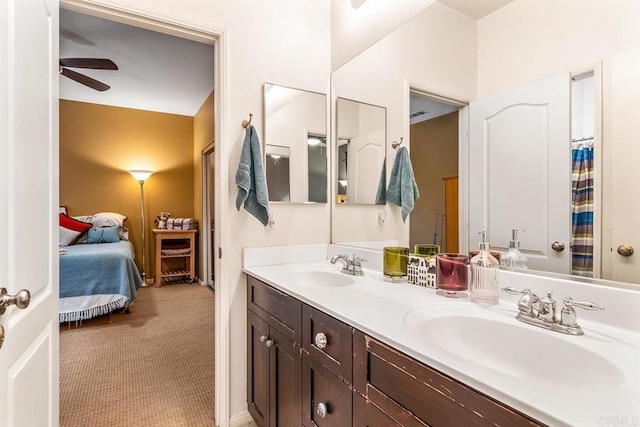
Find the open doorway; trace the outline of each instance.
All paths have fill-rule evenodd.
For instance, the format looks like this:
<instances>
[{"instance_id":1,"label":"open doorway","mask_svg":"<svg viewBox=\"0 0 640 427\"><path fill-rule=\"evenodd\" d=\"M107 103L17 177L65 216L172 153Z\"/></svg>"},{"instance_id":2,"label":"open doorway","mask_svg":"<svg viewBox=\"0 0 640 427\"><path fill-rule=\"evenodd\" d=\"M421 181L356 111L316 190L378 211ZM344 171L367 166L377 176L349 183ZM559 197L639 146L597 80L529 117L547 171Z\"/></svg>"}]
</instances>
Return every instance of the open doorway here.
<instances>
[{"instance_id":1,"label":"open doorway","mask_svg":"<svg viewBox=\"0 0 640 427\"><path fill-rule=\"evenodd\" d=\"M161 48L147 48L147 52L133 53L133 37L124 29L131 20L107 10L97 13L107 19L61 9L60 14L61 58L111 58L119 70L82 68L80 73L111 87L99 92L83 78L69 79L61 75L60 126L60 201L69 208L69 215L90 217L99 212L119 213L123 219L139 270L153 277L158 258L154 242L154 218L161 212L170 212L173 216L199 219L199 235L206 231L201 204L195 201L203 173L194 154L213 139L213 108L202 109L203 104L213 104L215 37L166 24L137 19L135 25L144 25L145 42L162 37ZM138 289L128 313L115 311L60 327L60 422L61 426L108 425L215 425L214 412L214 311L215 299L209 288L186 282ZM168 108L186 105L181 95L170 92L184 80L194 81L184 73L204 67L196 60L183 58L189 48L172 48L192 42L206 50L209 89L197 98L193 109L178 111L151 108L142 103L144 96L125 89L113 76L130 77L139 89L152 92L153 72L158 70L166 79L161 96ZM173 63L183 65L180 77L171 79L169 65L155 64L144 72L128 67L149 57L158 58L168 54ZM203 145L197 142L194 117L203 110L210 114L211 134ZM110 41L125 40L121 45L107 44L108 50L100 51L103 45L91 31L115 24ZM127 170L142 169L154 172L144 184L144 197L138 195L139 187ZM98 98L74 99L62 90L69 84ZM206 250L196 243L187 254L179 253L167 257L195 257ZM105 100L111 93L138 103L127 106ZM145 239L147 250L142 258L140 250ZM73 61L66 61L66 68L73 68ZM211 174L216 161L212 155ZM211 207L216 206L212 192ZM81 19L75 26L71 19ZM176 310L176 301L182 306Z\"/></svg>"},{"instance_id":2,"label":"open doorway","mask_svg":"<svg viewBox=\"0 0 640 427\"><path fill-rule=\"evenodd\" d=\"M441 252L457 253L459 251L458 214L459 112L461 105L417 90L410 90L410 125L411 159L413 164L419 164L420 168L414 169L415 179L421 194L414 208L413 217L421 220L412 220L410 224L410 248L417 244L433 244L439 246Z\"/></svg>"}]
</instances>

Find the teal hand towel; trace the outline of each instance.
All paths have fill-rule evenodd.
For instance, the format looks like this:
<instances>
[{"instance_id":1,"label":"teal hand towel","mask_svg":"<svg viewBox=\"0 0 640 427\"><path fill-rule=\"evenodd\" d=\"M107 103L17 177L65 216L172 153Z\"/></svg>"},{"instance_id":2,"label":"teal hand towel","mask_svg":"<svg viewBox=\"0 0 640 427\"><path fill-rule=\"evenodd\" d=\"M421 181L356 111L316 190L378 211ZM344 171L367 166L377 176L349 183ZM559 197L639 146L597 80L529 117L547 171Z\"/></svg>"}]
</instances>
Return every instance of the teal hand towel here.
<instances>
[{"instance_id":1,"label":"teal hand towel","mask_svg":"<svg viewBox=\"0 0 640 427\"><path fill-rule=\"evenodd\" d=\"M383 162L376 195L375 204L378 205L386 205L386 156Z\"/></svg>"},{"instance_id":2,"label":"teal hand towel","mask_svg":"<svg viewBox=\"0 0 640 427\"><path fill-rule=\"evenodd\" d=\"M419 191L415 179L408 151L405 147L401 147L396 155L386 194L387 201L401 207L401 211L403 222L406 222L406 218L415 207L415 203L419 197Z\"/></svg>"},{"instance_id":3,"label":"teal hand towel","mask_svg":"<svg viewBox=\"0 0 640 427\"><path fill-rule=\"evenodd\" d=\"M242 148L240 162L236 173L235 180L238 187L238 192L236 200L236 206L239 211L241 206L244 202L244 208L266 226L269 218L268 201L268 193L265 175L260 148L260 143L254 126L249 125L246 130L245 137Z\"/></svg>"}]
</instances>

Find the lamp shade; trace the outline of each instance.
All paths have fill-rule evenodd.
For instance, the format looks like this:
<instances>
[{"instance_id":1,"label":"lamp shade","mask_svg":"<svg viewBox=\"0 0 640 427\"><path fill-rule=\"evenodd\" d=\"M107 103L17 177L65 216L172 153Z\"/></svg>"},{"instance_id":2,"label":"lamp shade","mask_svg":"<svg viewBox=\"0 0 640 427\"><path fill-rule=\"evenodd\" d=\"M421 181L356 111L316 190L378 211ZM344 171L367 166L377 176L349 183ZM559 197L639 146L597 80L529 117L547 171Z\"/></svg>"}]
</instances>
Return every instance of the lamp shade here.
<instances>
[{"instance_id":1,"label":"lamp shade","mask_svg":"<svg viewBox=\"0 0 640 427\"><path fill-rule=\"evenodd\" d=\"M145 170L131 170L127 171L137 180L140 181L144 181L148 179L154 172L153 171Z\"/></svg>"}]
</instances>

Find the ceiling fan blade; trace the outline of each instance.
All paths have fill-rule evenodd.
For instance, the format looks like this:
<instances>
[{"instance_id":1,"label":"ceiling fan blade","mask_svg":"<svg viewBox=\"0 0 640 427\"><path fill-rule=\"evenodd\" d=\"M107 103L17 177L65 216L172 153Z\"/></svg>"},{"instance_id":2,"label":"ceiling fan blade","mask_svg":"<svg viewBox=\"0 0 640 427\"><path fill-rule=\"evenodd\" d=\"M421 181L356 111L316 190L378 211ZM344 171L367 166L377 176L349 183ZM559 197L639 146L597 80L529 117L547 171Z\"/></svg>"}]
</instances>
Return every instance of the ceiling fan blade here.
<instances>
[{"instance_id":1,"label":"ceiling fan blade","mask_svg":"<svg viewBox=\"0 0 640 427\"><path fill-rule=\"evenodd\" d=\"M108 59L94 58L60 58L60 65L63 66L76 68L100 69L105 70L118 70L117 65L112 61Z\"/></svg>"},{"instance_id":2,"label":"ceiling fan blade","mask_svg":"<svg viewBox=\"0 0 640 427\"><path fill-rule=\"evenodd\" d=\"M62 67L61 74L69 78L82 84L98 91L105 91L111 87L107 85L90 77Z\"/></svg>"}]
</instances>

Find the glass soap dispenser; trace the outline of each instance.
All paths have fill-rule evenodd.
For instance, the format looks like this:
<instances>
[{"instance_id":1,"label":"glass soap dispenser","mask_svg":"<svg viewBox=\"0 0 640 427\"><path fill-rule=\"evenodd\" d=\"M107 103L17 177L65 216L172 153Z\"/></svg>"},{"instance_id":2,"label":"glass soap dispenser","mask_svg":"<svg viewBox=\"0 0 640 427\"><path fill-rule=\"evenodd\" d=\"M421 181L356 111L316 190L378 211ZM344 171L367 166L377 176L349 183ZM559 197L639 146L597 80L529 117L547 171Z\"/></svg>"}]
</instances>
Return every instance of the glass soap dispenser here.
<instances>
[{"instance_id":1,"label":"glass soap dispenser","mask_svg":"<svg viewBox=\"0 0 640 427\"><path fill-rule=\"evenodd\" d=\"M520 243L517 237L518 231L524 232L524 230L512 229L512 238L509 244L509 249L507 253L502 255L500 261L500 265L504 267L509 270L523 269L527 269L527 257L519 251Z\"/></svg>"},{"instance_id":2,"label":"glass soap dispenser","mask_svg":"<svg viewBox=\"0 0 640 427\"><path fill-rule=\"evenodd\" d=\"M470 294L470 298L472 302L482 305L496 305L499 301L499 292L498 277L499 263L495 257L491 255L489 250L490 246L486 238L486 231L484 230L479 233L482 237L479 246L479 253L470 260L471 275Z\"/></svg>"}]
</instances>

